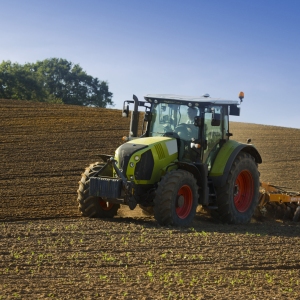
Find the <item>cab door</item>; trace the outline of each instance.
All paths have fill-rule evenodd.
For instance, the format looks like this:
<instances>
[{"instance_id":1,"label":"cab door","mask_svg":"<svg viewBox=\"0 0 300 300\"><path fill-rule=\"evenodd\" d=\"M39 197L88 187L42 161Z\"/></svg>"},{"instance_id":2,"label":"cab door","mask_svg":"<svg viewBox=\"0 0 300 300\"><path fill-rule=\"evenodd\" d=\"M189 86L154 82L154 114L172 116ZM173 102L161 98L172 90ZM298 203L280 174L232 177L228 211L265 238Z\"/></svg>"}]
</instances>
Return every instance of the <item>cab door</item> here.
<instances>
[{"instance_id":1,"label":"cab door","mask_svg":"<svg viewBox=\"0 0 300 300\"><path fill-rule=\"evenodd\" d=\"M221 106L210 106L205 108L204 117L204 137L206 145L205 149L203 153L203 160L208 166L208 170L210 170L216 156L226 136L226 129L224 125L227 119L224 113L224 108Z\"/></svg>"}]
</instances>

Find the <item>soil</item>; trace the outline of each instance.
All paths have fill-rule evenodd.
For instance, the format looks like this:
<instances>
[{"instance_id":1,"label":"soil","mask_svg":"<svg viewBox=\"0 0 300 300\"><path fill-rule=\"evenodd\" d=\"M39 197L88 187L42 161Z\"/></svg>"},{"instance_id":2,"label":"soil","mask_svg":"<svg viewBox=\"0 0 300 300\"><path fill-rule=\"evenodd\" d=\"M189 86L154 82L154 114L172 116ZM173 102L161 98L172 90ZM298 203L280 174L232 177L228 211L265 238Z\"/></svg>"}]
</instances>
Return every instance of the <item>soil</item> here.
<instances>
[{"instance_id":1,"label":"soil","mask_svg":"<svg viewBox=\"0 0 300 300\"><path fill-rule=\"evenodd\" d=\"M300 289L300 223L272 219L254 220L248 225L230 225L218 223L200 210L190 228L160 227L152 217L143 215L140 209L130 210L123 205L115 219L88 219L80 216L76 201L78 182L85 167L94 162L100 161L99 154L112 154L121 143L122 136L127 135L130 119L121 117L121 110L45 104L25 101L0 100L0 165L1 169L0 182L1 186L0 205L0 299L217 299L299 299ZM261 180L300 191L300 129L296 129L232 122L230 130L233 134L233 139L245 142L249 137L261 153L263 162L259 167Z\"/></svg>"}]
</instances>

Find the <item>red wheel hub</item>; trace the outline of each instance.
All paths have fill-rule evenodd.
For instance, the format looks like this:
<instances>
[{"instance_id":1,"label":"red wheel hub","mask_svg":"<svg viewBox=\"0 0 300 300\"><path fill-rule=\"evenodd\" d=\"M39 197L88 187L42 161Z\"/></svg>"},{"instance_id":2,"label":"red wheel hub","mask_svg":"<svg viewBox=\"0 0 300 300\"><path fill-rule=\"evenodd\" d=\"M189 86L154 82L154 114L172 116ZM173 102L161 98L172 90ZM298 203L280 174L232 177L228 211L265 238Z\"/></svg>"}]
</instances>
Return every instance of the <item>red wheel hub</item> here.
<instances>
[{"instance_id":1,"label":"red wheel hub","mask_svg":"<svg viewBox=\"0 0 300 300\"><path fill-rule=\"evenodd\" d=\"M235 185L234 188L234 204L237 210L242 213L248 210L252 202L254 193L254 181L251 173L247 170L242 170L239 174L236 179Z\"/></svg>"},{"instance_id":2,"label":"red wheel hub","mask_svg":"<svg viewBox=\"0 0 300 300\"><path fill-rule=\"evenodd\" d=\"M107 211L111 209L112 208L114 204L112 203L107 202L103 201L100 197L99 202L99 203L102 209Z\"/></svg>"},{"instance_id":3,"label":"red wheel hub","mask_svg":"<svg viewBox=\"0 0 300 300\"><path fill-rule=\"evenodd\" d=\"M177 195L176 208L176 212L179 218L184 219L188 217L191 211L193 203L193 193L191 189L188 185L183 185L179 190Z\"/></svg>"}]
</instances>

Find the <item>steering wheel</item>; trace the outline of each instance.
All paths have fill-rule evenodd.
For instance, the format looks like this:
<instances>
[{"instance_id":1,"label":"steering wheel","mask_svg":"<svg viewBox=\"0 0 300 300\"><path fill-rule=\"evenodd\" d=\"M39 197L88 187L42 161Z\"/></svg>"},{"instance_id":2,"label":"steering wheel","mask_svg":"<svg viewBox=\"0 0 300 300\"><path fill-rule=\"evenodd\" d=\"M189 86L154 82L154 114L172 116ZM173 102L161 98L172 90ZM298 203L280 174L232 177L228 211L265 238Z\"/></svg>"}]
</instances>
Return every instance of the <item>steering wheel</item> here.
<instances>
[{"instance_id":1,"label":"steering wheel","mask_svg":"<svg viewBox=\"0 0 300 300\"><path fill-rule=\"evenodd\" d=\"M166 132L162 135L165 137L174 137L172 138L180 139L180 137L177 132Z\"/></svg>"},{"instance_id":2,"label":"steering wheel","mask_svg":"<svg viewBox=\"0 0 300 300\"><path fill-rule=\"evenodd\" d=\"M185 140L189 140L191 135L191 126L189 126L193 124L189 124L181 123L175 128L175 132L179 135L180 138Z\"/></svg>"}]
</instances>

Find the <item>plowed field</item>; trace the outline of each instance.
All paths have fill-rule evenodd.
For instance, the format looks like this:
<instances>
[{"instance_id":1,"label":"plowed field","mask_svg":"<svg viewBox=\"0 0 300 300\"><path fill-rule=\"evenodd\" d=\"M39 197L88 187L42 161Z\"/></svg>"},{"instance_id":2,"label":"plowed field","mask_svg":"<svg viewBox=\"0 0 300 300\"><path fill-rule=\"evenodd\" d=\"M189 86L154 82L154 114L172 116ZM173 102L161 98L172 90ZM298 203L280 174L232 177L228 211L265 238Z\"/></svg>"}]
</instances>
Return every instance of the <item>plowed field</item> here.
<instances>
[{"instance_id":1,"label":"plowed field","mask_svg":"<svg viewBox=\"0 0 300 300\"><path fill-rule=\"evenodd\" d=\"M129 119L121 118L120 110L88 108L74 106L52 105L22 101L0 100L0 185L0 299L216 299L300 299L300 224L275 220L253 221L247 225L227 225L217 223L205 214L198 214L191 228L159 227L153 218L144 216L139 209L132 211L123 206L119 212L119 216L111 220L84 219L77 212L76 192L81 174L86 166L99 160L99 153L113 154L116 147L121 144L121 137L128 133ZM262 155L263 163L259 168L262 180L300 191L300 130L287 128L238 123L231 123L234 140L244 141L250 137Z\"/></svg>"}]
</instances>

